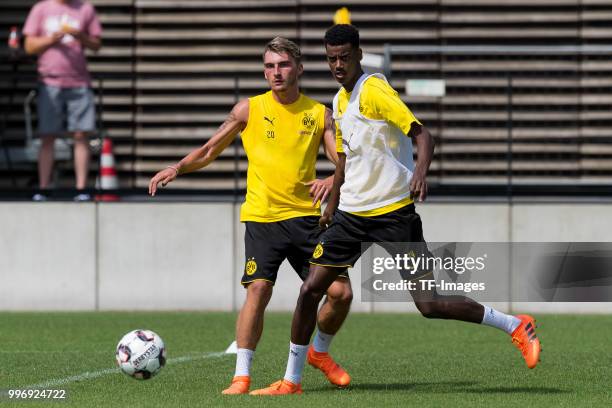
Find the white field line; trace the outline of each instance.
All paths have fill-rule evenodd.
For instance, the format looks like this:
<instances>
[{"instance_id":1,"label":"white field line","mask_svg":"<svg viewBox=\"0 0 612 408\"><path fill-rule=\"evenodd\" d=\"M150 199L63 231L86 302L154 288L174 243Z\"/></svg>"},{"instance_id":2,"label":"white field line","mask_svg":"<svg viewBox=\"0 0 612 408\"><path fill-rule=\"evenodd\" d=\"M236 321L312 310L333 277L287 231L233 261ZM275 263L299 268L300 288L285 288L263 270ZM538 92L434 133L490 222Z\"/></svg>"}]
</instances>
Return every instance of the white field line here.
<instances>
[{"instance_id":1,"label":"white field line","mask_svg":"<svg viewBox=\"0 0 612 408\"><path fill-rule=\"evenodd\" d=\"M50 389L54 387L61 386L74 382L98 378L109 374L120 373L120 370L117 366L116 368L112 368L82 373L77 375L58 379L53 379L40 383L26 386L20 389ZM167 360L167 364L174 364L219 357L226 355L224 352L211 352L198 355L186 356L172 358Z\"/></svg>"}]
</instances>

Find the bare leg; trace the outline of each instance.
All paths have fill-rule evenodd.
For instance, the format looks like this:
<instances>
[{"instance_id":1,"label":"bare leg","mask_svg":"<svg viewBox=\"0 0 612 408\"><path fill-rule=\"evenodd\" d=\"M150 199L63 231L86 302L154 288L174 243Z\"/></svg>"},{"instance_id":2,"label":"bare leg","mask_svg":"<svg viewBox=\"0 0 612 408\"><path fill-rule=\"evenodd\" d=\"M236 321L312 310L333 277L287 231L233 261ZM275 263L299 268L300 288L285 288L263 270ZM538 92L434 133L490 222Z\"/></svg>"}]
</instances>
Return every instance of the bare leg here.
<instances>
[{"instance_id":1,"label":"bare leg","mask_svg":"<svg viewBox=\"0 0 612 408\"><path fill-rule=\"evenodd\" d=\"M247 290L247 297L238 317L236 327L236 338L238 348L243 348L251 350L255 350L263 332L264 314L265 309L272 295L273 287L272 283L265 281L255 281L248 285Z\"/></svg>"},{"instance_id":2,"label":"bare leg","mask_svg":"<svg viewBox=\"0 0 612 408\"><path fill-rule=\"evenodd\" d=\"M423 316L427 318L452 319L462 321L488 325L499 329L512 336L512 341L521 352L528 368L534 368L538 363L541 349L539 340L535 334L535 319L528 315L512 316L494 310L464 296L444 296L439 294L434 290L420 290L411 292L416 305ZM423 278L431 280L431 273ZM485 309L487 314L487 319L485 319ZM419 282L416 287L421 288Z\"/></svg>"},{"instance_id":3,"label":"bare leg","mask_svg":"<svg viewBox=\"0 0 612 408\"><path fill-rule=\"evenodd\" d=\"M410 292L418 309L425 318L450 319L480 324L484 316L484 307L479 303L465 296L446 296L438 294L434 287L432 290L422 289L420 282L417 282L417 290ZM424 280L432 279L432 275L428 274L423 277Z\"/></svg>"},{"instance_id":4,"label":"bare leg","mask_svg":"<svg viewBox=\"0 0 612 408\"><path fill-rule=\"evenodd\" d=\"M236 337L238 349L236 359L236 369L234 377L230 386L226 389L222 391L222 394L231 395L244 394L248 392L250 385L250 368L252 356L255 349L262 334L265 309L272 295L273 286L271 282L263 281L256 281L251 283L247 287L247 297L238 317L236 324Z\"/></svg>"},{"instance_id":5,"label":"bare leg","mask_svg":"<svg viewBox=\"0 0 612 408\"><path fill-rule=\"evenodd\" d=\"M319 330L326 334L335 335L340 328L349 312L352 299L352 290L349 278L338 277L331 285L328 289L324 304L320 308L317 318L317 323Z\"/></svg>"},{"instance_id":6,"label":"bare leg","mask_svg":"<svg viewBox=\"0 0 612 408\"><path fill-rule=\"evenodd\" d=\"M327 295L323 304L319 309L318 320L318 330L313 339L312 344L308 351L307 358L309 364L323 372L331 384L340 387L345 387L350 384L351 378L349 374L333 360L329 354L329 348L333 338L342 325L349 311L352 299L352 292L350 281L347 277L338 277L327 290ZM290 371L289 376L295 375L295 371Z\"/></svg>"},{"instance_id":7,"label":"bare leg","mask_svg":"<svg viewBox=\"0 0 612 408\"><path fill-rule=\"evenodd\" d=\"M80 190L86 188L89 169L90 153L89 143L87 135L83 132L74 132L74 165L76 177L76 188Z\"/></svg>"},{"instance_id":8,"label":"bare leg","mask_svg":"<svg viewBox=\"0 0 612 408\"><path fill-rule=\"evenodd\" d=\"M317 308L320 301L327 290L338 277L338 268L327 267L318 265L311 265L308 277L302 285L292 320L291 339L292 343L299 345L308 345L311 337L316 325L317 317Z\"/></svg>"},{"instance_id":9,"label":"bare leg","mask_svg":"<svg viewBox=\"0 0 612 408\"><path fill-rule=\"evenodd\" d=\"M50 184L54 161L54 149L55 135L46 135L41 137L41 147L39 153L38 163L39 185L40 189L47 189Z\"/></svg>"}]
</instances>

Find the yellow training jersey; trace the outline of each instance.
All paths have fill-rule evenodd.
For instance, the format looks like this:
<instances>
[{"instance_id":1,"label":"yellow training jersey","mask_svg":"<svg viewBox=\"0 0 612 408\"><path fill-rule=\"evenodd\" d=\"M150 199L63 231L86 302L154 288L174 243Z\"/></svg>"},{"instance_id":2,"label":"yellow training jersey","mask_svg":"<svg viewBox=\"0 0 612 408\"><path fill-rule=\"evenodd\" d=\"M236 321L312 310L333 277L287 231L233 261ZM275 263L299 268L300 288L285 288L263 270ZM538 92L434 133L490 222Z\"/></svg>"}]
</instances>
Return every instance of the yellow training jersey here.
<instances>
[{"instance_id":1,"label":"yellow training jersey","mask_svg":"<svg viewBox=\"0 0 612 408\"><path fill-rule=\"evenodd\" d=\"M241 208L241 221L274 222L301 216L318 216L320 212L319 205L313 206L308 187L304 184L316 178L315 164L324 131L325 107L316 101L301 94L296 102L286 105L277 102L270 91L264 94L249 98L249 116L247 126L241 134L243 144L248 160L246 199Z\"/></svg>"},{"instance_id":2,"label":"yellow training jersey","mask_svg":"<svg viewBox=\"0 0 612 408\"><path fill-rule=\"evenodd\" d=\"M375 76L370 76L363 84L360 96L359 107L359 111L364 117L374 120L384 120L398 128L405 134L409 133L411 126L414 122L421 124L406 105L403 102L396 91L384 80ZM375 216L385 214L396 210L413 202L411 198L407 197L396 202L376 209L356 212L352 212L352 214L363 216ZM351 93L341 88L338 94L338 115L342 116L348 105L351 95ZM336 126L336 147L338 152L343 153L341 126Z\"/></svg>"}]
</instances>

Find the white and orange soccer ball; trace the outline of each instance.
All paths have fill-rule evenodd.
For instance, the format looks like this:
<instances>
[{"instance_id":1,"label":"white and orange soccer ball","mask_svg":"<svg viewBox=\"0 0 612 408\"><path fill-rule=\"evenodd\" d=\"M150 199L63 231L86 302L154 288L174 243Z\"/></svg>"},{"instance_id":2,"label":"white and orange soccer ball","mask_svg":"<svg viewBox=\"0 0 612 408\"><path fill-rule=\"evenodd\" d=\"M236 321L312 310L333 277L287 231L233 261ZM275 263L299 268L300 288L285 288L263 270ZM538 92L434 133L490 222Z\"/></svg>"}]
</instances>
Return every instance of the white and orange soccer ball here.
<instances>
[{"instance_id":1,"label":"white and orange soccer ball","mask_svg":"<svg viewBox=\"0 0 612 408\"><path fill-rule=\"evenodd\" d=\"M126 334L119 342L116 349L116 361L122 371L127 375L134 378L144 380L149 379L156 375L166 363L166 353L164 343L160 336L153 331L141 329L137 329Z\"/></svg>"}]
</instances>

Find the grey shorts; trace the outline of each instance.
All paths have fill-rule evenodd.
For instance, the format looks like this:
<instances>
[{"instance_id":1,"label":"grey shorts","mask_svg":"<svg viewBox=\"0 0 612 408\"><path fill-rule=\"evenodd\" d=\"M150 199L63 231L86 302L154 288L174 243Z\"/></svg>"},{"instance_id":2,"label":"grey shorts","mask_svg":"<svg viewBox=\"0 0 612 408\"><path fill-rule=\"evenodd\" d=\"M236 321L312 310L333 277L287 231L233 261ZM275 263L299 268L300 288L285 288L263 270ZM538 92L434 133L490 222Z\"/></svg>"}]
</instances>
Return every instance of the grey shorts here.
<instances>
[{"instance_id":1,"label":"grey shorts","mask_svg":"<svg viewBox=\"0 0 612 408\"><path fill-rule=\"evenodd\" d=\"M37 106L38 118L38 131L41 136L52 135L57 135L66 132L74 132L78 131L87 132L91 132L95 131L95 103L93 93L91 89L87 87L71 88L61 88L40 83L38 89L38 102Z\"/></svg>"}]
</instances>

